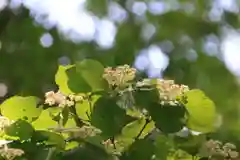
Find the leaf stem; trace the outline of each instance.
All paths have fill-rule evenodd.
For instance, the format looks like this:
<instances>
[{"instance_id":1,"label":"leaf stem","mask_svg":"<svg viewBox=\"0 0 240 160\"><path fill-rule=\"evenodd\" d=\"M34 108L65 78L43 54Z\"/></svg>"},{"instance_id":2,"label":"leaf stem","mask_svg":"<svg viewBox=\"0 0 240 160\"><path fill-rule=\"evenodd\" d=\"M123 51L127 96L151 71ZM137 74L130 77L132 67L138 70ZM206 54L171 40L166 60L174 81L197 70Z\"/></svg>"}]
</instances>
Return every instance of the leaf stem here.
<instances>
[{"instance_id":1,"label":"leaf stem","mask_svg":"<svg viewBox=\"0 0 240 160\"><path fill-rule=\"evenodd\" d=\"M144 129L145 129L147 125L151 122L150 118L146 118L145 121L145 123L142 128L138 134L135 138L135 140L138 140L142 134Z\"/></svg>"},{"instance_id":2,"label":"leaf stem","mask_svg":"<svg viewBox=\"0 0 240 160\"><path fill-rule=\"evenodd\" d=\"M90 122L90 117L91 119L89 112L87 111L85 112Z\"/></svg>"},{"instance_id":3,"label":"leaf stem","mask_svg":"<svg viewBox=\"0 0 240 160\"><path fill-rule=\"evenodd\" d=\"M76 110L75 105L68 108L70 108L70 111L73 115L74 120L76 124L78 127L82 127L84 124L82 120L78 117Z\"/></svg>"},{"instance_id":4,"label":"leaf stem","mask_svg":"<svg viewBox=\"0 0 240 160\"><path fill-rule=\"evenodd\" d=\"M109 139L111 140L111 142L113 145L114 149L116 149L115 140L115 138L113 137Z\"/></svg>"}]
</instances>

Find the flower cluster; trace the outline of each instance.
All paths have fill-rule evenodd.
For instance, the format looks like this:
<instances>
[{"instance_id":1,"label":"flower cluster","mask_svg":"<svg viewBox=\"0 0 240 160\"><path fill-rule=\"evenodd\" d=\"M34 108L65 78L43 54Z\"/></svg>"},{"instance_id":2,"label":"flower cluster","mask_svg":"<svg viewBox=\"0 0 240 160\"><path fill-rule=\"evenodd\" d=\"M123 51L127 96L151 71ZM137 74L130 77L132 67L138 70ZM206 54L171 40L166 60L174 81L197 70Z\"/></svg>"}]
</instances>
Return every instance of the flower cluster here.
<instances>
[{"instance_id":1,"label":"flower cluster","mask_svg":"<svg viewBox=\"0 0 240 160\"><path fill-rule=\"evenodd\" d=\"M59 91L55 93L56 92L50 91L45 94L45 104L49 104L47 105L52 106L58 105L56 106L63 107L67 106L69 107L73 106L76 102L82 102L84 100L84 96L82 95L69 95L67 96L62 93Z\"/></svg>"},{"instance_id":2,"label":"flower cluster","mask_svg":"<svg viewBox=\"0 0 240 160\"><path fill-rule=\"evenodd\" d=\"M178 105L179 103L179 97L183 97L183 94L188 91L189 91L189 87L185 85L181 85L175 84L173 80L152 79L144 79L140 82L137 82L137 87L141 87L146 86L150 87L150 86L154 87L158 90L159 94L159 97L162 105L168 104L173 105Z\"/></svg>"},{"instance_id":3,"label":"flower cluster","mask_svg":"<svg viewBox=\"0 0 240 160\"><path fill-rule=\"evenodd\" d=\"M120 86L124 84L129 81L133 80L135 78L136 70L135 68L132 68L128 65L122 65L124 66L119 66L115 68L109 67L105 68L103 76L104 80L105 78L109 84L113 86L116 85L116 86Z\"/></svg>"},{"instance_id":4,"label":"flower cluster","mask_svg":"<svg viewBox=\"0 0 240 160\"><path fill-rule=\"evenodd\" d=\"M189 87L185 85L181 85L175 84L173 80L164 80L158 79L156 82L156 87L159 91L160 96L160 100L165 101L176 101L177 97L181 96L182 95L186 92L189 91Z\"/></svg>"},{"instance_id":5,"label":"flower cluster","mask_svg":"<svg viewBox=\"0 0 240 160\"><path fill-rule=\"evenodd\" d=\"M228 143L223 144L222 142L213 140L211 140L207 141L204 145L204 149L205 148L209 157L213 159L234 159L239 158L239 154L236 150L236 146L234 144Z\"/></svg>"},{"instance_id":6,"label":"flower cluster","mask_svg":"<svg viewBox=\"0 0 240 160\"><path fill-rule=\"evenodd\" d=\"M2 148L4 149L0 149L0 153L1 157L8 160L12 160L16 158L17 157L19 157L23 155L24 153L24 151L20 149L12 148Z\"/></svg>"}]
</instances>

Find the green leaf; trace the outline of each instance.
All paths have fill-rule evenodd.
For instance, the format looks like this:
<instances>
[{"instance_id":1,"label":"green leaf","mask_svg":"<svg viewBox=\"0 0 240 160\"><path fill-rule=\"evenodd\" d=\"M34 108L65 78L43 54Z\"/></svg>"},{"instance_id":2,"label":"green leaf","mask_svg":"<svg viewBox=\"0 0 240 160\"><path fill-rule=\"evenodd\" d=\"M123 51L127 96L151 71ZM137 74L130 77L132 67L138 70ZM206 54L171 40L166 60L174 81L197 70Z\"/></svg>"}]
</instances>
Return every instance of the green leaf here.
<instances>
[{"instance_id":1,"label":"green leaf","mask_svg":"<svg viewBox=\"0 0 240 160\"><path fill-rule=\"evenodd\" d=\"M89 92L91 91L91 87L81 74L78 71L77 73L77 69L75 65L74 67L70 68L67 70L66 71L67 75L69 79L68 81L68 85L69 89L70 89L75 93L84 93Z\"/></svg>"},{"instance_id":2,"label":"green leaf","mask_svg":"<svg viewBox=\"0 0 240 160\"><path fill-rule=\"evenodd\" d=\"M155 123L156 127L165 133L174 133L180 131L184 126L184 116L186 111L184 107L182 106L167 106L165 105L163 106L157 103L152 103L148 109L149 111L149 113Z\"/></svg>"},{"instance_id":3,"label":"green leaf","mask_svg":"<svg viewBox=\"0 0 240 160\"><path fill-rule=\"evenodd\" d=\"M173 149L173 145L172 141L165 136L163 135L158 135L155 142L155 150L156 158L160 160L168 160L168 156L169 156L172 149Z\"/></svg>"},{"instance_id":4,"label":"green leaf","mask_svg":"<svg viewBox=\"0 0 240 160\"><path fill-rule=\"evenodd\" d=\"M100 135L96 135L94 136L89 136L85 138L85 140L86 142L98 147L102 149L104 149L105 148L103 144L102 143L105 139Z\"/></svg>"},{"instance_id":5,"label":"green leaf","mask_svg":"<svg viewBox=\"0 0 240 160\"><path fill-rule=\"evenodd\" d=\"M149 160L151 159L153 154L154 154L154 146L152 142L150 140L146 139L142 139L135 141L128 149L127 151L123 153L123 154L120 158L120 160Z\"/></svg>"},{"instance_id":6,"label":"green leaf","mask_svg":"<svg viewBox=\"0 0 240 160\"><path fill-rule=\"evenodd\" d=\"M87 82L85 80L82 76L81 74L76 71L76 66L74 65L70 65L68 66L59 66L58 71L55 76L56 85L57 83L59 87L59 88L62 93L67 94L78 93L87 92L91 91L91 89Z\"/></svg>"},{"instance_id":7,"label":"green leaf","mask_svg":"<svg viewBox=\"0 0 240 160\"><path fill-rule=\"evenodd\" d=\"M59 65L58 70L55 76L55 81L58 86L60 91L65 94L67 95L68 94L74 93L69 89L68 85L68 81L69 79L67 74L66 71L67 70L73 67L73 65L71 65L63 66Z\"/></svg>"},{"instance_id":8,"label":"green leaf","mask_svg":"<svg viewBox=\"0 0 240 160\"><path fill-rule=\"evenodd\" d=\"M59 155L58 157L59 153L58 155L59 151L55 148L40 148L39 150L35 152L36 153L31 156L28 156L32 158L30 159L38 160L42 160L50 158L52 160L59 160Z\"/></svg>"},{"instance_id":9,"label":"green leaf","mask_svg":"<svg viewBox=\"0 0 240 160\"><path fill-rule=\"evenodd\" d=\"M79 142L73 141L69 142L67 142L66 145L65 150L70 150L75 148L79 146Z\"/></svg>"},{"instance_id":10,"label":"green leaf","mask_svg":"<svg viewBox=\"0 0 240 160\"><path fill-rule=\"evenodd\" d=\"M18 140L27 140L31 138L34 131L33 127L26 121L22 120L19 120L15 122L5 129L5 133L6 135Z\"/></svg>"},{"instance_id":11,"label":"green leaf","mask_svg":"<svg viewBox=\"0 0 240 160\"><path fill-rule=\"evenodd\" d=\"M41 131L36 131L33 136L33 141L43 143L43 144L57 147L60 149L64 149L65 147L65 142L63 137L59 134L53 132L47 131L43 131L39 130Z\"/></svg>"},{"instance_id":12,"label":"green leaf","mask_svg":"<svg viewBox=\"0 0 240 160\"><path fill-rule=\"evenodd\" d=\"M187 137L180 137L176 136L174 137L174 141L176 145L178 148L183 150L187 152L191 155L194 156L198 153L200 148L206 140L206 135L204 135L202 134L197 136L191 135Z\"/></svg>"},{"instance_id":13,"label":"green leaf","mask_svg":"<svg viewBox=\"0 0 240 160\"><path fill-rule=\"evenodd\" d=\"M55 117L59 115L62 111L63 109L60 107L52 107L48 109L49 112L51 117Z\"/></svg>"},{"instance_id":14,"label":"green leaf","mask_svg":"<svg viewBox=\"0 0 240 160\"><path fill-rule=\"evenodd\" d=\"M116 147L119 152L121 152L132 144L134 140L138 135L142 129L145 124L146 121L142 118L137 120L136 120L130 123L123 127L121 134L115 138L116 142ZM146 125L139 138L140 139L144 138L147 135L155 128L154 122L152 121Z\"/></svg>"},{"instance_id":15,"label":"green leaf","mask_svg":"<svg viewBox=\"0 0 240 160\"><path fill-rule=\"evenodd\" d=\"M94 106L93 111L91 118L91 124L100 129L101 129L103 133L102 133L106 138L110 138L120 133L121 133L121 129L128 123L134 119L127 115L126 114L125 110L121 109L116 103L116 100L112 98L104 97L102 97L98 99Z\"/></svg>"},{"instance_id":16,"label":"green leaf","mask_svg":"<svg viewBox=\"0 0 240 160\"><path fill-rule=\"evenodd\" d=\"M77 114L81 119L85 120L89 120L89 116L91 116L91 109L92 111L95 103L100 97L99 95L95 95L91 97L91 101L89 102L88 100L84 100L81 104L80 102L76 103L76 106L75 106ZM91 107L90 105L91 102Z\"/></svg>"},{"instance_id":17,"label":"green leaf","mask_svg":"<svg viewBox=\"0 0 240 160\"><path fill-rule=\"evenodd\" d=\"M184 95L187 96L187 103L185 106L187 110L188 114L187 127L192 130L201 132L205 133L214 131L216 129L215 125L216 119L217 116L214 102L211 100L200 90L194 89L196 90L191 90Z\"/></svg>"},{"instance_id":18,"label":"green leaf","mask_svg":"<svg viewBox=\"0 0 240 160\"><path fill-rule=\"evenodd\" d=\"M143 115L142 111L139 109L131 108L127 108L126 113L127 111L127 115L134 117L141 118Z\"/></svg>"},{"instance_id":19,"label":"green leaf","mask_svg":"<svg viewBox=\"0 0 240 160\"><path fill-rule=\"evenodd\" d=\"M134 139L140 132L145 124L145 119L141 118L143 119L139 119L132 122L123 127L121 137L124 136L122 137L132 138ZM145 137L147 135L153 130L155 126L153 121L149 122L151 123L148 123L142 132L141 136L139 137L140 139Z\"/></svg>"},{"instance_id":20,"label":"green leaf","mask_svg":"<svg viewBox=\"0 0 240 160\"><path fill-rule=\"evenodd\" d=\"M199 157L198 156L192 157L194 156L192 156L183 150L175 150L175 151L171 153L167 159L168 160L193 160L193 157L194 159L195 160L199 160ZM160 158L159 160L161 160Z\"/></svg>"},{"instance_id":21,"label":"green leaf","mask_svg":"<svg viewBox=\"0 0 240 160\"><path fill-rule=\"evenodd\" d=\"M50 115L50 109L45 109L47 110L43 110L41 114L37 120L33 122L32 121L32 126L37 130L47 130L47 128L58 127L58 125L56 121L52 120L51 116Z\"/></svg>"},{"instance_id":22,"label":"green leaf","mask_svg":"<svg viewBox=\"0 0 240 160\"><path fill-rule=\"evenodd\" d=\"M64 127L66 128L69 128L76 127L76 123L74 119L74 118L71 117L70 119L69 117L67 121L65 125L64 123Z\"/></svg>"},{"instance_id":23,"label":"green leaf","mask_svg":"<svg viewBox=\"0 0 240 160\"><path fill-rule=\"evenodd\" d=\"M27 97L15 96L10 98L9 98L3 102L0 106L2 115L12 120L24 119L25 120L29 122L31 122L35 120L40 114L42 109L41 107L37 107L38 99L38 98L31 96Z\"/></svg>"},{"instance_id":24,"label":"green leaf","mask_svg":"<svg viewBox=\"0 0 240 160\"><path fill-rule=\"evenodd\" d=\"M107 84L105 80L103 79L104 67L101 63L95 60L87 59L84 60L76 63L77 74L78 73L80 73L86 82L91 86L93 92L94 91L104 89L107 87Z\"/></svg>"},{"instance_id":25,"label":"green leaf","mask_svg":"<svg viewBox=\"0 0 240 160\"><path fill-rule=\"evenodd\" d=\"M140 89L136 91L135 90L134 95L136 106L136 107L140 108L144 108L147 109L151 103L154 103L159 101L159 96L158 91L154 89L155 90L144 90Z\"/></svg>"},{"instance_id":26,"label":"green leaf","mask_svg":"<svg viewBox=\"0 0 240 160\"><path fill-rule=\"evenodd\" d=\"M92 160L113 160L113 157L107 153L104 149L92 144L86 142L84 145L75 152L70 153L68 154L64 154L63 159L75 159Z\"/></svg>"},{"instance_id":27,"label":"green leaf","mask_svg":"<svg viewBox=\"0 0 240 160\"><path fill-rule=\"evenodd\" d=\"M66 125L67 121L70 125L70 122L68 122L69 118L74 118L72 117L74 116L70 115L70 111L68 107L64 107L60 115L59 114L59 119L56 121L60 122L61 127L62 126ZM54 118L53 120L55 120Z\"/></svg>"}]
</instances>

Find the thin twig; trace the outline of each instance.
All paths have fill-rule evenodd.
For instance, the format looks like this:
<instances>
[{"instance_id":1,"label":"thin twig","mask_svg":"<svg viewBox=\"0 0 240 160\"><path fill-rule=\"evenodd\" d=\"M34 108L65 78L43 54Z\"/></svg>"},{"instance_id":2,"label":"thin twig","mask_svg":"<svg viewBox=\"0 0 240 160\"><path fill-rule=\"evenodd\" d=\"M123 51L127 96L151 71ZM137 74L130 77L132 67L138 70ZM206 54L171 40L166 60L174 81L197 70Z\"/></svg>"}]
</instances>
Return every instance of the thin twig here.
<instances>
[{"instance_id":1,"label":"thin twig","mask_svg":"<svg viewBox=\"0 0 240 160\"><path fill-rule=\"evenodd\" d=\"M147 118L145 121L145 123L142 128L138 134L135 138L135 140L138 140L142 134L144 129L145 129L147 125L151 122L150 118Z\"/></svg>"},{"instance_id":2,"label":"thin twig","mask_svg":"<svg viewBox=\"0 0 240 160\"><path fill-rule=\"evenodd\" d=\"M74 121L75 121L77 126L80 127L82 127L84 124L82 120L78 117L75 106L76 105L70 107L70 111L73 115Z\"/></svg>"},{"instance_id":3,"label":"thin twig","mask_svg":"<svg viewBox=\"0 0 240 160\"><path fill-rule=\"evenodd\" d=\"M116 149L115 140L115 138L113 137L109 139L111 140L111 142L113 145L114 149Z\"/></svg>"},{"instance_id":4,"label":"thin twig","mask_svg":"<svg viewBox=\"0 0 240 160\"><path fill-rule=\"evenodd\" d=\"M86 110L86 114L89 120L90 120L91 117L90 116L89 112L87 111Z\"/></svg>"}]
</instances>

